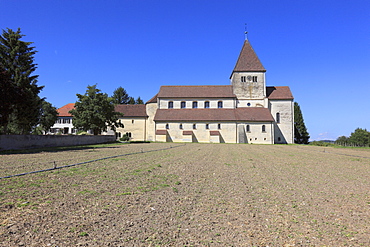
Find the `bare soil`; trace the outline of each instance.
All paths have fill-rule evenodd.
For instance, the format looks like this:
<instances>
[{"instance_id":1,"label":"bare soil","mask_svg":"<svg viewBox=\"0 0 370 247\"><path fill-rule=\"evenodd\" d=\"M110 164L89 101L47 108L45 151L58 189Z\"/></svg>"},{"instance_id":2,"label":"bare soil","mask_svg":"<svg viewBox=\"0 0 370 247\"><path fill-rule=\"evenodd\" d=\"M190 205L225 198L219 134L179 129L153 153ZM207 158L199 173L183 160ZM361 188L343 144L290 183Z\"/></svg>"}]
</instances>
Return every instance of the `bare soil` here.
<instances>
[{"instance_id":1,"label":"bare soil","mask_svg":"<svg viewBox=\"0 0 370 247\"><path fill-rule=\"evenodd\" d=\"M149 144L107 145L103 147L40 151L32 153L0 154L0 177L14 174L60 166L117 155L136 153L51 171L4 179L0 179L0 246L299 246L370 246L370 149L350 149L289 145L200 144L151 143Z\"/></svg>"}]
</instances>

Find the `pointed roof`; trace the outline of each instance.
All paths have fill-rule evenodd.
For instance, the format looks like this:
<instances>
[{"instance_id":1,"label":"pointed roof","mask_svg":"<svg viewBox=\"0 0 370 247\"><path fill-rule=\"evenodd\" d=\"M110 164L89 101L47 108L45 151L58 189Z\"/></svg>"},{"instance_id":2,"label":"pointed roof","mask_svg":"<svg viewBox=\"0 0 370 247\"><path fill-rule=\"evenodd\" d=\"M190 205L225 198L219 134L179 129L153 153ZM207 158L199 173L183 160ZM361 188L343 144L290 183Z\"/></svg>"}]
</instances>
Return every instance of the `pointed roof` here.
<instances>
[{"instance_id":1,"label":"pointed roof","mask_svg":"<svg viewBox=\"0 0 370 247\"><path fill-rule=\"evenodd\" d=\"M244 44L241 51L234 69L233 72L266 72L266 70L263 66L248 40L245 40Z\"/></svg>"},{"instance_id":2,"label":"pointed roof","mask_svg":"<svg viewBox=\"0 0 370 247\"><path fill-rule=\"evenodd\" d=\"M72 117L72 115L68 112L71 110L75 108L75 103L69 103L58 109L57 108L58 116L61 117Z\"/></svg>"}]
</instances>

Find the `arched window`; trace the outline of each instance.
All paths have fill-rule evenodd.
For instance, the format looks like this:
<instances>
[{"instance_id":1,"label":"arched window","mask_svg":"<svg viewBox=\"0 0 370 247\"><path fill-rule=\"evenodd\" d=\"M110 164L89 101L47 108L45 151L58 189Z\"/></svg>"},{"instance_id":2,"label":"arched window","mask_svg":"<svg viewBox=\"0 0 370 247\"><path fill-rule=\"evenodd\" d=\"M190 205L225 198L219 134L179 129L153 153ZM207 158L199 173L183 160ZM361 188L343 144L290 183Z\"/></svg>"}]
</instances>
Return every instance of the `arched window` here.
<instances>
[{"instance_id":1,"label":"arched window","mask_svg":"<svg viewBox=\"0 0 370 247\"><path fill-rule=\"evenodd\" d=\"M264 125L262 125L262 132L266 132L266 126Z\"/></svg>"},{"instance_id":2,"label":"arched window","mask_svg":"<svg viewBox=\"0 0 370 247\"><path fill-rule=\"evenodd\" d=\"M205 128L208 129L209 129L209 124L206 124Z\"/></svg>"},{"instance_id":3,"label":"arched window","mask_svg":"<svg viewBox=\"0 0 370 247\"><path fill-rule=\"evenodd\" d=\"M181 103L181 108L186 108L186 103L187 102L183 101Z\"/></svg>"},{"instance_id":4,"label":"arched window","mask_svg":"<svg viewBox=\"0 0 370 247\"><path fill-rule=\"evenodd\" d=\"M193 129L196 129L196 124L193 124Z\"/></svg>"},{"instance_id":5,"label":"arched window","mask_svg":"<svg viewBox=\"0 0 370 247\"><path fill-rule=\"evenodd\" d=\"M193 101L192 104L192 108L198 108L198 102L197 101Z\"/></svg>"},{"instance_id":6,"label":"arched window","mask_svg":"<svg viewBox=\"0 0 370 247\"><path fill-rule=\"evenodd\" d=\"M246 125L246 131L249 132L250 132L250 125Z\"/></svg>"},{"instance_id":7,"label":"arched window","mask_svg":"<svg viewBox=\"0 0 370 247\"><path fill-rule=\"evenodd\" d=\"M221 124L219 122L218 126L218 129L221 129Z\"/></svg>"},{"instance_id":8,"label":"arched window","mask_svg":"<svg viewBox=\"0 0 370 247\"><path fill-rule=\"evenodd\" d=\"M183 125L181 123L179 126L179 129L183 129Z\"/></svg>"},{"instance_id":9,"label":"arched window","mask_svg":"<svg viewBox=\"0 0 370 247\"><path fill-rule=\"evenodd\" d=\"M173 101L169 101L171 102L168 102L168 108L171 109L173 108Z\"/></svg>"},{"instance_id":10,"label":"arched window","mask_svg":"<svg viewBox=\"0 0 370 247\"><path fill-rule=\"evenodd\" d=\"M280 112L276 113L276 122L279 123L280 123L280 113L278 113Z\"/></svg>"},{"instance_id":11,"label":"arched window","mask_svg":"<svg viewBox=\"0 0 370 247\"><path fill-rule=\"evenodd\" d=\"M218 101L218 108L223 108L223 102L222 101Z\"/></svg>"},{"instance_id":12,"label":"arched window","mask_svg":"<svg viewBox=\"0 0 370 247\"><path fill-rule=\"evenodd\" d=\"M167 129L169 129L169 124L167 123L165 127Z\"/></svg>"},{"instance_id":13,"label":"arched window","mask_svg":"<svg viewBox=\"0 0 370 247\"><path fill-rule=\"evenodd\" d=\"M210 106L210 102L208 101L206 101L204 105L204 108L209 108Z\"/></svg>"}]
</instances>

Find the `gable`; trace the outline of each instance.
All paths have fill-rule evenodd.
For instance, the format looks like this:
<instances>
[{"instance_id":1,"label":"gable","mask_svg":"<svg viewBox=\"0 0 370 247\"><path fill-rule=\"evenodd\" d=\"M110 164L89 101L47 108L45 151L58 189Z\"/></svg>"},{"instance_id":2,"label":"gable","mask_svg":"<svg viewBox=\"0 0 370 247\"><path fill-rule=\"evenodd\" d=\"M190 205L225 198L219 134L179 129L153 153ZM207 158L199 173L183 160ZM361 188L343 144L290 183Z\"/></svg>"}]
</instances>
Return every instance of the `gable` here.
<instances>
[{"instance_id":1,"label":"gable","mask_svg":"<svg viewBox=\"0 0 370 247\"><path fill-rule=\"evenodd\" d=\"M72 115L68 112L71 110L75 108L75 103L69 103L58 109L57 108L58 116L61 117L72 117Z\"/></svg>"}]
</instances>

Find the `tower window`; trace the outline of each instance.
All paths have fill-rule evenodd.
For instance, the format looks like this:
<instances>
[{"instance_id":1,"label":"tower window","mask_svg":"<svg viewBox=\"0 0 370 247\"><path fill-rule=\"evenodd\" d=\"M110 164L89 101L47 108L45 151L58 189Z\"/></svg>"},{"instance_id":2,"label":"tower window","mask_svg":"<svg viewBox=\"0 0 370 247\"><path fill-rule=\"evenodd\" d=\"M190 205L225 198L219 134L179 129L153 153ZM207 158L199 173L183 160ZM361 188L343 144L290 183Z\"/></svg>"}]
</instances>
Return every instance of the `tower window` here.
<instances>
[{"instance_id":1,"label":"tower window","mask_svg":"<svg viewBox=\"0 0 370 247\"><path fill-rule=\"evenodd\" d=\"M197 101L193 101L192 104L192 108L198 108L198 102Z\"/></svg>"},{"instance_id":2,"label":"tower window","mask_svg":"<svg viewBox=\"0 0 370 247\"><path fill-rule=\"evenodd\" d=\"M246 82L246 76L241 76L241 82Z\"/></svg>"},{"instance_id":3,"label":"tower window","mask_svg":"<svg viewBox=\"0 0 370 247\"><path fill-rule=\"evenodd\" d=\"M218 101L218 108L223 108L223 102L222 101Z\"/></svg>"},{"instance_id":4,"label":"tower window","mask_svg":"<svg viewBox=\"0 0 370 247\"><path fill-rule=\"evenodd\" d=\"M204 108L209 108L210 106L210 105L209 101L206 101L204 105Z\"/></svg>"},{"instance_id":5,"label":"tower window","mask_svg":"<svg viewBox=\"0 0 370 247\"><path fill-rule=\"evenodd\" d=\"M257 82L257 76L253 76L252 79L253 82Z\"/></svg>"},{"instance_id":6,"label":"tower window","mask_svg":"<svg viewBox=\"0 0 370 247\"><path fill-rule=\"evenodd\" d=\"M186 108L186 103L187 102L183 101L181 103L181 108Z\"/></svg>"},{"instance_id":7,"label":"tower window","mask_svg":"<svg viewBox=\"0 0 370 247\"><path fill-rule=\"evenodd\" d=\"M173 102L171 101L169 102L168 103L168 108L171 109L173 108Z\"/></svg>"}]
</instances>

